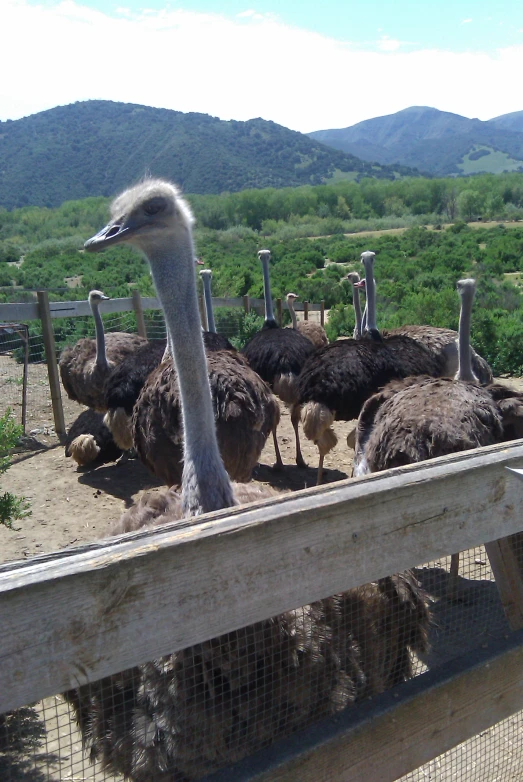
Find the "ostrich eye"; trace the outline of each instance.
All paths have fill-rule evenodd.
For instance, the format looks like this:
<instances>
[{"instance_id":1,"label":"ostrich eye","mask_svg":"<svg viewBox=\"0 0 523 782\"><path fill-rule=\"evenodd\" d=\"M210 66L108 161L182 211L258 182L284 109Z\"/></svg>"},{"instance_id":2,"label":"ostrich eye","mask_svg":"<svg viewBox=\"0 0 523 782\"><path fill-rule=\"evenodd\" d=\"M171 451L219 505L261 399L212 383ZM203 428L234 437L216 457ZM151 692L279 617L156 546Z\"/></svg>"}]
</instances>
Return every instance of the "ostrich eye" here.
<instances>
[{"instance_id":1,"label":"ostrich eye","mask_svg":"<svg viewBox=\"0 0 523 782\"><path fill-rule=\"evenodd\" d=\"M153 198L145 204L143 208L145 213L150 216L157 214L165 208L165 204L164 199L160 198Z\"/></svg>"}]
</instances>

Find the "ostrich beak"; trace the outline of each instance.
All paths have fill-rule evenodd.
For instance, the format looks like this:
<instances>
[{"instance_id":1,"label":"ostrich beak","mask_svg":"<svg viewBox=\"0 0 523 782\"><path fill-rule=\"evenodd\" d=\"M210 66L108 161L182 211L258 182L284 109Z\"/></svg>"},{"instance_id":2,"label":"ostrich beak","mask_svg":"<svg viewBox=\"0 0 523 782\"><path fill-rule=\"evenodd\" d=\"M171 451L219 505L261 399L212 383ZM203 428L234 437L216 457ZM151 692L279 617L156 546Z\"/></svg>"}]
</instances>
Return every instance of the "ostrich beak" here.
<instances>
[{"instance_id":1,"label":"ostrich beak","mask_svg":"<svg viewBox=\"0 0 523 782\"><path fill-rule=\"evenodd\" d=\"M366 283L365 279L363 279L356 283L354 283L354 287L360 289L365 289L366 285Z\"/></svg>"},{"instance_id":2,"label":"ostrich beak","mask_svg":"<svg viewBox=\"0 0 523 782\"><path fill-rule=\"evenodd\" d=\"M103 249L108 246L126 241L142 227L132 215L126 218L117 219L112 221L96 234L85 242L84 249L90 252L95 252Z\"/></svg>"}]
</instances>

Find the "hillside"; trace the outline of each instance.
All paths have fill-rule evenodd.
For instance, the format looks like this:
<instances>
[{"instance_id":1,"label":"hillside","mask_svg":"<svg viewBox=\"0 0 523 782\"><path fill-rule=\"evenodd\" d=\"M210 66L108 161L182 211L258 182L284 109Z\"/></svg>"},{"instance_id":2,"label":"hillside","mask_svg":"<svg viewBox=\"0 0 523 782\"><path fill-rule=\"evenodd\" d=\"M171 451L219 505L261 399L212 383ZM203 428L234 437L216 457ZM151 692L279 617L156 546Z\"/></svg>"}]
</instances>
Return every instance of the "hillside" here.
<instances>
[{"instance_id":1,"label":"hillside","mask_svg":"<svg viewBox=\"0 0 523 782\"><path fill-rule=\"evenodd\" d=\"M367 161L376 161L381 164L398 164L414 167L435 176L484 172L496 173L518 170L523 166L523 112L517 112L484 122L428 107L411 107L397 113L364 121L343 129L322 130L309 133L309 137L345 152L356 155Z\"/></svg>"},{"instance_id":2,"label":"hillside","mask_svg":"<svg viewBox=\"0 0 523 782\"><path fill-rule=\"evenodd\" d=\"M88 101L55 108L15 121L0 122L0 205L9 209L26 205L55 206L68 200L100 195L109 196L148 173L173 179L182 186L185 192L207 194L251 188L296 186L302 184L319 184L332 178L356 179L363 176L394 178L394 170L372 165L269 121L254 119L245 122L223 121L211 116L107 101Z\"/></svg>"}]
</instances>

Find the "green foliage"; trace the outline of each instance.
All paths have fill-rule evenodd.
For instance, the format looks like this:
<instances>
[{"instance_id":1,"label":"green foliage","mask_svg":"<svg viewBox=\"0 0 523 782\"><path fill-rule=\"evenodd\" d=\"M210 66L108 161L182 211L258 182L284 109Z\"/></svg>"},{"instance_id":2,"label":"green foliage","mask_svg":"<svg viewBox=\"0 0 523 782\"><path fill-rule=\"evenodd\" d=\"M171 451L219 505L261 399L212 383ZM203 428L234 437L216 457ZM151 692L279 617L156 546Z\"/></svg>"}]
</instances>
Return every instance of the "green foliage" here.
<instances>
[{"instance_id":1,"label":"green foliage","mask_svg":"<svg viewBox=\"0 0 523 782\"><path fill-rule=\"evenodd\" d=\"M18 442L23 430L21 426L18 426L12 417L10 409L7 409L4 415L0 417L0 475L6 472L11 463L10 454L12 450ZM21 519L28 515L28 505L23 497L17 497L8 492L4 492L0 497L0 524L12 529L13 521Z\"/></svg>"},{"instance_id":2,"label":"green foliage","mask_svg":"<svg viewBox=\"0 0 523 782\"><path fill-rule=\"evenodd\" d=\"M226 308L224 307L215 309L215 321L217 332L227 335L232 333L237 335L229 339L232 345L240 350L246 343L263 325L264 320L252 309L248 314L237 308Z\"/></svg>"}]
</instances>

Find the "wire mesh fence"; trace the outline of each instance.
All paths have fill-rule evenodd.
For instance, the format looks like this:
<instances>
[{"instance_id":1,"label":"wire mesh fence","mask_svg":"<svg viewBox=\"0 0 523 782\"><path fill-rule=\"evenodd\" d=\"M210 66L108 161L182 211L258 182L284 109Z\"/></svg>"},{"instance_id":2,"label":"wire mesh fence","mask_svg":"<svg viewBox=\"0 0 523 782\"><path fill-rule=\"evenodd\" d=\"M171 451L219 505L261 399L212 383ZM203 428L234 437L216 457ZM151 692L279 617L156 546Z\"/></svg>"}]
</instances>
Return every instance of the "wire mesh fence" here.
<instances>
[{"instance_id":1,"label":"wire mesh fence","mask_svg":"<svg viewBox=\"0 0 523 782\"><path fill-rule=\"evenodd\" d=\"M404 575L381 580L239 630L16 711L0 718L0 778L6 782L25 780L88 780L182 782L201 779L326 717L362 703L413 676L432 670L511 634L484 547L477 547L461 554L456 598L449 599L450 557L427 563ZM402 782L467 780L491 782L520 780L523 773L523 748L521 744L522 712L517 713L402 778Z\"/></svg>"}]
</instances>

